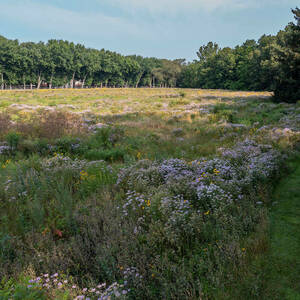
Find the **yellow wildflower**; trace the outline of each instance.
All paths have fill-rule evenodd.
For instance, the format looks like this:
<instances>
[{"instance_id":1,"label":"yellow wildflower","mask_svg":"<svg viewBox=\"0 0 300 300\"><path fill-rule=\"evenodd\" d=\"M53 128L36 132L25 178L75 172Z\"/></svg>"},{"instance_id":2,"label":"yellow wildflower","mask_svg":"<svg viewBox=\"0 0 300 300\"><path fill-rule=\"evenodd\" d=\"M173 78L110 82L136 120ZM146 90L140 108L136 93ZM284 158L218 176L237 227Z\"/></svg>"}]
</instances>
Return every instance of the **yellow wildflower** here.
<instances>
[{"instance_id":1,"label":"yellow wildflower","mask_svg":"<svg viewBox=\"0 0 300 300\"><path fill-rule=\"evenodd\" d=\"M89 176L87 172L85 171L81 171L80 174L81 175L80 178L82 180L86 180L88 177Z\"/></svg>"}]
</instances>

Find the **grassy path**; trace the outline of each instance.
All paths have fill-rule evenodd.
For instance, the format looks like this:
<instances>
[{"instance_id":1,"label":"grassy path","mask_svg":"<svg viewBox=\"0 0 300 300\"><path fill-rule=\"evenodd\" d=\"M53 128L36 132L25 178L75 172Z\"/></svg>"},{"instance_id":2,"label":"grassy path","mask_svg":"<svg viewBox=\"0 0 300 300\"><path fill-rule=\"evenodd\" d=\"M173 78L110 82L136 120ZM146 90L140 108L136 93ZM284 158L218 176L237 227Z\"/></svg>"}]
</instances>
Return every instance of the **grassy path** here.
<instances>
[{"instance_id":1,"label":"grassy path","mask_svg":"<svg viewBox=\"0 0 300 300\"><path fill-rule=\"evenodd\" d=\"M267 259L264 275L265 287L263 299L284 299L293 300L300 299L300 156L298 159L293 161L291 166L293 171L291 175L282 180L276 189L274 195L274 205L270 212L270 250Z\"/></svg>"}]
</instances>

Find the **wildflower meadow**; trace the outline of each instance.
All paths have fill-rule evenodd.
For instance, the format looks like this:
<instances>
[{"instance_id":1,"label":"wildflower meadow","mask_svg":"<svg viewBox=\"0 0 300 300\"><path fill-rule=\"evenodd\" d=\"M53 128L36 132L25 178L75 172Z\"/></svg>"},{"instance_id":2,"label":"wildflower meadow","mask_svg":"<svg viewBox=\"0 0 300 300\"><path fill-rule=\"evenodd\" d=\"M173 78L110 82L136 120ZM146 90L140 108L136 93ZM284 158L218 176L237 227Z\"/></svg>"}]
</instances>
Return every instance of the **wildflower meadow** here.
<instances>
[{"instance_id":1,"label":"wildflower meadow","mask_svg":"<svg viewBox=\"0 0 300 300\"><path fill-rule=\"evenodd\" d=\"M274 103L269 92L240 92L236 91L151 88L127 89L99 88L95 89L7 91L0 91L0 299L244 299L278 299L270 292L262 264L256 261L268 262L270 219L270 212L276 204L274 193L276 187L291 173L290 162L300 155L300 103Z\"/></svg>"}]
</instances>

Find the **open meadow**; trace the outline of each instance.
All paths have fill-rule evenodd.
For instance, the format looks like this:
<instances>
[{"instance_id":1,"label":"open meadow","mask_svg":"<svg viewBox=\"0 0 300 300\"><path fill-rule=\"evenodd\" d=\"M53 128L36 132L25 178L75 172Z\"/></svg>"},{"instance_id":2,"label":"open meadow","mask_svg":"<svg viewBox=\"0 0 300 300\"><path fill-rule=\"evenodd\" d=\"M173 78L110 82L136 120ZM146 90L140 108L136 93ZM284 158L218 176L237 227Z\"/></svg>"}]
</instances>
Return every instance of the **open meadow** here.
<instances>
[{"instance_id":1,"label":"open meadow","mask_svg":"<svg viewBox=\"0 0 300 300\"><path fill-rule=\"evenodd\" d=\"M271 93L210 90L144 88L134 89L102 88L98 89L60 89L0 91L0 299L270 299L285 299L285 291L275 292L264 275L267 269L265 265L271 245L269 237L269 212L274 205L273 191L281 180L290 173L289 163L299 154L300 132L300 103L273 103Z\"/></svg>"}]
</instances>

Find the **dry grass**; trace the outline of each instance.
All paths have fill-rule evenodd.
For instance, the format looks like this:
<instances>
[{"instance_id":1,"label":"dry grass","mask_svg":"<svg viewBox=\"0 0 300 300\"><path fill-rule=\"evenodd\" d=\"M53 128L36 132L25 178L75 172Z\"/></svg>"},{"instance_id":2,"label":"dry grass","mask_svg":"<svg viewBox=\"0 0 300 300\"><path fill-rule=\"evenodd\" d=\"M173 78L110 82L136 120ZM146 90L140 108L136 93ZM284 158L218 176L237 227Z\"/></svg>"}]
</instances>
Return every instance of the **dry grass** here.
<instances>
[{"instance_id":1,"label":"dry grass","mask_svg":"<svg viewBox=\"0 0 300 300\"><path fill-rule=\"evenodd\" d=\"M3 137L9 130L11 126L11 120L10 116L6 113L0 113L0 136L2 136Z\"/></svg>"},{"instance_id":2,"label":"dry grass","mask_svg":"<svg viewBox=\"0 0 300 300\"><path fill-rule=\"evenodd\" d=\"M182 111L186 110L185 105L198 104L200 99L201 105L212 104L218 102L221 98L229 101L240 98L246 98L268 97L272 94L265 92L237 92L210 90L196 90L188 89L184 90L184 99L180 95L181 89L151 89L147 88L135 89L112 89L104 88L102 89L91 89L73 90L69 89L51 90L17 91L0 91L0 100L3 104L0 108L0 110L9 109L11 112L19 110L35 110L37 106L50 109L56 108L78 112L91 112L103 115L109 115L119 113L124 114L130 112L168 111L177 110ZM18 106L10 106L13 104L18 104ZM26 107L22 109L22 105L26 105ZM160 106L161 102L164 105Z\"/></svg>"}]
</instances>

